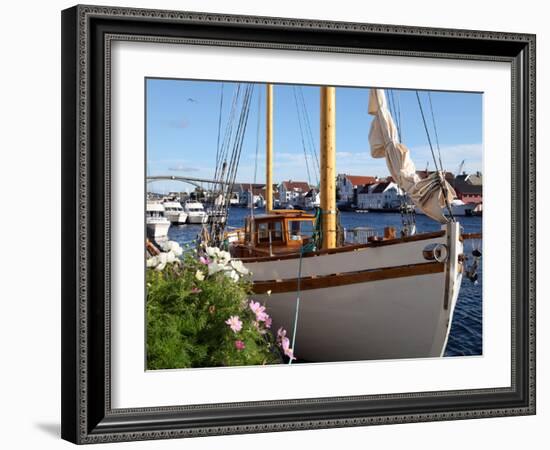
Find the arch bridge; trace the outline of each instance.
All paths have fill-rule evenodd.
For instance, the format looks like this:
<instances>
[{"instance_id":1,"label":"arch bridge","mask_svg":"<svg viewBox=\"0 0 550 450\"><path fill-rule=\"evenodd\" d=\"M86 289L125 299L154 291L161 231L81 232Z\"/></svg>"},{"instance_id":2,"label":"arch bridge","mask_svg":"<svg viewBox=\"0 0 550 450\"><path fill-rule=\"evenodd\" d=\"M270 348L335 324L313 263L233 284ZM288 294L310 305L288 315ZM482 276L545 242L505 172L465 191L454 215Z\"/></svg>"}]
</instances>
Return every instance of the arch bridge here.
<instances>
[{"instance_id":1,"label":"arch bridge","mask_svg":"<svg viewBox=\"0 0 550 450\"><path fill-rule=\"evenodd\" d=\"M155 176L146 176L147 183L158 181L177 181L190 184L203 189L202 183L221 184L225 185L230 184L227 182L193 177L189 177L170 175L159 175Z\"/></svg>"}]
</instances>

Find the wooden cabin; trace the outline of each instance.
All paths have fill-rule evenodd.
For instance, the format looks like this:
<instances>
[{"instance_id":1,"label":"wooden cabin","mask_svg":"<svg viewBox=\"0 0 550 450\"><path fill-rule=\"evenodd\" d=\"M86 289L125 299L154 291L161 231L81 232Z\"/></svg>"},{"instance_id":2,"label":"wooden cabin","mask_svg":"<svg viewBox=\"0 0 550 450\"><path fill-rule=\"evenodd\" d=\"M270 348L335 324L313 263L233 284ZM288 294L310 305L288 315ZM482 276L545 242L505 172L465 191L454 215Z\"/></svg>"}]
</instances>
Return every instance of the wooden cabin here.
<instances>
[{"instance_id":1,"label":"wooden cabin","mask_svg":"<svg viewBox=\"0 0 550 450\"><path fill-rule=\"evenodd\" d=\"M269 214L247 217L245 221L245 227L226 234L231 246L232 257L239 258L279 255L298 252L302 246L310 242L315 228L315 216L298 210L274 210Z\"/></svg>"}]
</instances>

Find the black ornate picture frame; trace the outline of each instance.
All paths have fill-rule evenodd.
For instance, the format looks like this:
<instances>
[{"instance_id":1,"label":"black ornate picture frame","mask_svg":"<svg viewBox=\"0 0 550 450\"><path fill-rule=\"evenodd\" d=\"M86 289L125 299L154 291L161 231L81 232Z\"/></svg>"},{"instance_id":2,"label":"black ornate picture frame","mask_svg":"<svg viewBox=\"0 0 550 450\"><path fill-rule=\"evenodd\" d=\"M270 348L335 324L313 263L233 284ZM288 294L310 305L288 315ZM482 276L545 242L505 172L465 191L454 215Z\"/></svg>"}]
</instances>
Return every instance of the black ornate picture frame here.
<instances>
[{"instance_id":1,"label":"black ornate picture frame","mask_svg":"<svg viewBox=\"0 0 550 450\"><path fill-rule=\"evenodd\" d=\"M62 438L80 444L91 443L323 428L535 414L535 35L524 34L321 21L90 6L75 6L62 13ZM506 62L511 65L512 205L511 386L483 389L305 399L128 409L111 408L110 297L110 182L110 44L117 39L160 43L188 43L256 48L387 55Z\"/></svg>"}]
</instances>

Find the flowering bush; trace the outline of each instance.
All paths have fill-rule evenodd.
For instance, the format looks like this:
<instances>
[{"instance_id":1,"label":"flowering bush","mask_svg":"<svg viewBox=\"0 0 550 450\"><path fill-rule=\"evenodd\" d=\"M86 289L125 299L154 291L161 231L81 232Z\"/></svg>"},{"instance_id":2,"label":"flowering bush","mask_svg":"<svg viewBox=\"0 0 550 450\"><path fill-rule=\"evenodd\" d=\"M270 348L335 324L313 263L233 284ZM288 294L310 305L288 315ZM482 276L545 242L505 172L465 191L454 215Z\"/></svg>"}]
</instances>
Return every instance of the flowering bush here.
<instances>
[{"instance_id":1,"label":"flowering bush","mask_svg":"<svg viewBox=\"0 0 550 450\"><path fill-rule=\"evenodd\" d=\"M167 242L162 248L163 252L147 260L147 369L160 369L194 367L273 364L282 362L282 354L293 357L286 336L276 338L270 333L271 319L263 305L249 298L251 284L248 278L249 272L240 261L232 260L229 253L213 247L202 248L198 253L184 252L176 242Z\"/></svg>"}]
</instances>

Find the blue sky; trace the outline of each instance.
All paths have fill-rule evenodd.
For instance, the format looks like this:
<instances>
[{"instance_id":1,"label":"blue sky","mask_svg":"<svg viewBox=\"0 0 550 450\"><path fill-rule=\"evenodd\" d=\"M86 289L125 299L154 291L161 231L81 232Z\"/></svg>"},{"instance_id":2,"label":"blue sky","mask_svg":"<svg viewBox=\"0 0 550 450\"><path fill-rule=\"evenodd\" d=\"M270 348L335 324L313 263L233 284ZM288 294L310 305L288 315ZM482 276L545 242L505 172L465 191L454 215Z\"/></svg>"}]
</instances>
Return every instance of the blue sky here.
<instances>
[{"instance_id":1,"label":"blue sky","mask_svg":"<svg viewBox=\"0 0 550 450\"><path fill-rule=\"evenodd\" d=\"M147 119L146 127L147 175L177 175L212 179L214 174L221 92L223 83L222 136L229 115L230 105L237 83L180 80L146 79ZM310 122L314 148L318 153L319 137L319 88L311 86L274 85L274 182L290 179L317 183L317 171L309 144L306 151L310 175L308 180L302 137L309 143L307 129L303 123L301 133L296 100L303 96ZM464 170L468 172L482 171L482 93L430 92L444 168L455 173L461 161L465 160ZM386 176L388 172L384 159L373 159L370 155L368 136L371 119L367 112L369 88L336 87L336 121L337 173ZM254 167L257 161L256 182L263 183L265 174L265 84L256 84L255 88L237 177L237 182L254 182ZM434 167L415 91L405 90L392 90L394 103L400 112L402 141L411 149L411 156L418 169L424 169L428 161L430 169ZM194 186L170 181L161 181L149 184L152 191L192 190ZM435 139L427 93L419 92L434 147ZM256 145L259 138L259 156L256 160ZM258 110L259 95L262 106ZM258 135L258 117L260 122Z\"/></svg>"}]
</instances>

